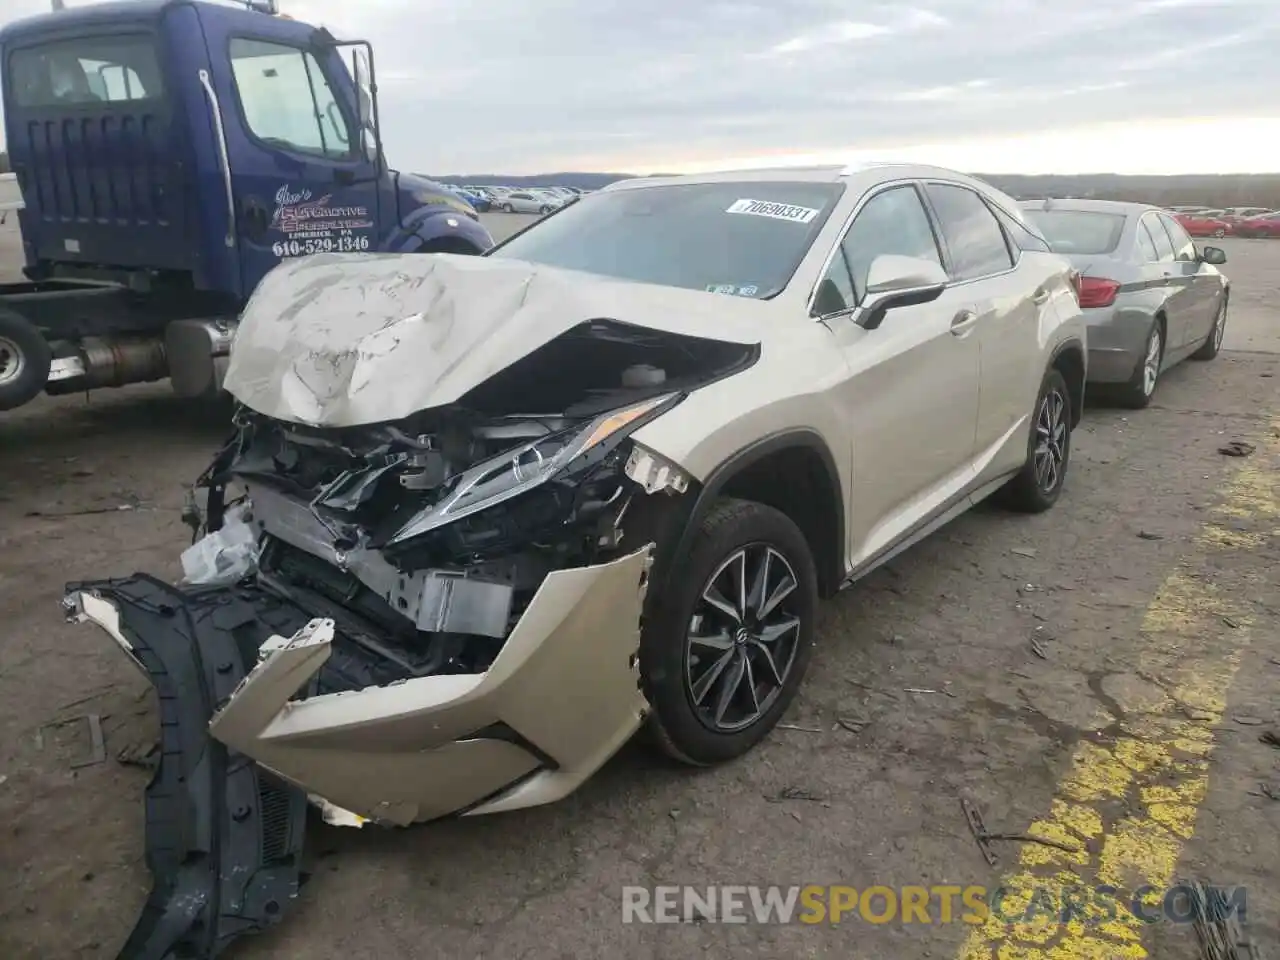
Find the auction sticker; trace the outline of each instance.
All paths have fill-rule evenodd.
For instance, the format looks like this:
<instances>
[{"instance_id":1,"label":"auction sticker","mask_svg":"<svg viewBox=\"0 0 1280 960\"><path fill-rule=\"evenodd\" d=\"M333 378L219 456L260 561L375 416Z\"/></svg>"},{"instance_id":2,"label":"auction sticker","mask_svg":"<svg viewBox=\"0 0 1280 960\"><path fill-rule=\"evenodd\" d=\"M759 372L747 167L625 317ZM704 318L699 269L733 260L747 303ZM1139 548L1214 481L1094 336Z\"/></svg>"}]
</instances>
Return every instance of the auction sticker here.
<instances>
[{"instance_id":1,"label":"auction sticker","mask_svg":"<svg viewBox=\"0 0 1280 960\"><path fill-rule=\"evenodd\" d=\"M727 208L726 213L742 214L766 217L807 224L815 218L820 210L802 206L744 198L737 200Z\"/></svg>"}]
</instances>

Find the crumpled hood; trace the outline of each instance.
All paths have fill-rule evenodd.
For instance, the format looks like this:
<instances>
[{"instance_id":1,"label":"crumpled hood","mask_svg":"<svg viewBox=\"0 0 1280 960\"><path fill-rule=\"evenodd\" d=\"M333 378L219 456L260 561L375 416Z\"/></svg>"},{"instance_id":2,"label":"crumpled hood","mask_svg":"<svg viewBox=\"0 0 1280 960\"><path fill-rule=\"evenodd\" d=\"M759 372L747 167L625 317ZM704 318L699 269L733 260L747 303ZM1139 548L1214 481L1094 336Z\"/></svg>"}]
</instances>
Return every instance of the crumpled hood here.
<instances>
[{"instance_id":1,"label":"crumpled hood","mask_svg":"<svg viewBox=\"0 0 1280 960\"><path fill-rule=\"evenodd\" d=\"M455 402L465 393L559 335L589 320L607 319L663 331L742 344L760 343L775 309L770 302L620 281L503 258L440 254L323 254L284 262L265 276L246 305L233 346L224 386L239 402L269 417L308 425L342 427L399 419L425 409Z\"/></svg>"}]
</instances>

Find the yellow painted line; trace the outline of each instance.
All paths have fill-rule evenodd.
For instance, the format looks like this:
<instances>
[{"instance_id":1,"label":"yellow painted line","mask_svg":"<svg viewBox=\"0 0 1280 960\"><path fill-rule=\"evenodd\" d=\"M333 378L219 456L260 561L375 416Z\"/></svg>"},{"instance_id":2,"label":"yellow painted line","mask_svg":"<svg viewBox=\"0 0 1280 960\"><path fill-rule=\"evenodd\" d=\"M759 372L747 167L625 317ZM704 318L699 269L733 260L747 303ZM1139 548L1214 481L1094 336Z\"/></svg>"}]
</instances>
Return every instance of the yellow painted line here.
<instances>
[{"instance_id":1,"label":"yellow painted line","mask_svg":"<svg viewBox=\"0 0 1280 960\"><path fill-rule=\"evenodd\" d=\"M1120 889L1119 902L1130 903L1134 892L1148 885L1159 892L1143 899L1153 915L1172 883L1183 846L1193 836L1197 811L1207 792L1214 731L1223 718L1228 690L1250 638L1250 612L1240 590L1218 589L1201 576L1205 560L1216 552L1249 553L1280 534L1280 420L1274 421L1253 456L1243 461L1225 486L1221 501L1195 538L1196 549L1164 581L1145 613L1136 661L1129 669L1142 681L1133 683L1122 704L1127 716L1113 742L1081 742L1056 792L1047 816L1031 825L1027 832L1073 846L1074 853L1030 842L1018 847L1017 868L998 883L1008 892L996 913L969 931L958 960L1141 960L1150 956L1142 941L1143 922L1123 911L1082 910L1085 920L1060 921L1064 890L1092 891L1101 884ZM1227 579L1249 575L1232 570Z\"/></svg>"}]
</instances>

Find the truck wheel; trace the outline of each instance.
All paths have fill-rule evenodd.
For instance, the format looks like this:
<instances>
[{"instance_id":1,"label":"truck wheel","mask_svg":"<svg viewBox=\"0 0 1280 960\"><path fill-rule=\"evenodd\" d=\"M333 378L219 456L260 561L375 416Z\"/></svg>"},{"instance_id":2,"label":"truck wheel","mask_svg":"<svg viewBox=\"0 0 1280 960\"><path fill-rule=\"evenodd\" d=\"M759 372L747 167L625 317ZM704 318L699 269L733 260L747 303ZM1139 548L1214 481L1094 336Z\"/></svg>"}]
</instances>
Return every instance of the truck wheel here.
<instances>
[{"instance_id":1,"label":"truck wheel","mask_svg":"<svg viewBox=\"0 0 1280 960\"><path fill-rule=\"evenodd\" d=\"M775 727L797 692L812 655L818 591L815 564L803 533L784 513L757 502L729 499L719 501L700 525L689 554L678 560L668 595L661 597L643 625L639 662L642 686L651 704L650 732L662 751L685 764L704 766L727 761L747 752Z\"/></svg>"},{"instance_id":2,"label":"truck wheel","mask_svg":"<svg viewBox=\"0 0 1280 960\"><path fill-rule=\"evenodd\" d=\"M49 345L36 327L16 313L0 308L0 411L13 409L22 406L40 394L46 386L52 362L52 353Z\"/></svg>"}]
</instances>

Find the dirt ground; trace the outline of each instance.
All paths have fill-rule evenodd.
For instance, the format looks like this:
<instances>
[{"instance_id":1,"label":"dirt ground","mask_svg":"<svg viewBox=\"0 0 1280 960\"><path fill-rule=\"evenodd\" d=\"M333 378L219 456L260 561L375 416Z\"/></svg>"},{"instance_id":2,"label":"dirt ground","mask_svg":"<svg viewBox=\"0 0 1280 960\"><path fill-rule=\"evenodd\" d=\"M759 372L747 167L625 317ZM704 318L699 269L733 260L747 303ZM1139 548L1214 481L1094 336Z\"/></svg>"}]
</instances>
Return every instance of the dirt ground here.
<instances>
[{"instance_id":1,"label":"dirt ground","mask_svg":"<svg viewBox=\"0 0 1280 960\"><path fill-rule=\"evenodd\" d=\"M874 923L855 915L836 925L623 924L623 885L710 884L984 885L1067 880L1164 889L1181 876L1246 887L1249 930L1263 949L1280 949L1280 751L1259 738L1280 731L1280 333L1280 242L1225 241L1234 288L1226 352L1211 364L1185 363L1163 380L1153 407L1138 413L1091 408L1078 432L1066 494L1055 510L1032 519L979 508L826 606L811 674L785 726L742 762L691 774L629 747L576 795L551 808L395 830L312 827L312 875L298 903L275 932L236 944L228 958L424 958L821 958L894 960L993 957L1045 960L1200 957L1190 926L1161 921L1145 931L1007 928L951 922ZM159 385L35 403L0 420L0 877L0 958L114 958L150 888L143 856L143 771L115 757L152 741L156 721L148 685L99 630L63 624L58 605L65 580L148 571L173 577L188 534L178 518L184 490L227 432L227 409L184 405ZM992 841L990 865L964 820L962 797L980 809L988 830L1059 841ZM89 713L100 715L109 760L88 766ZM1255 445L1243 459L1218 453L1232 439Z\"/></svg>"}]
</instances>

